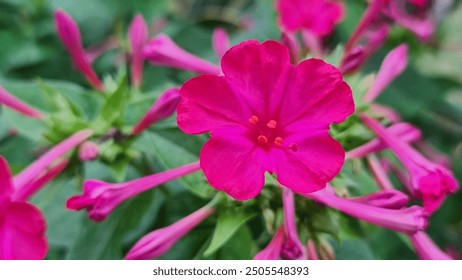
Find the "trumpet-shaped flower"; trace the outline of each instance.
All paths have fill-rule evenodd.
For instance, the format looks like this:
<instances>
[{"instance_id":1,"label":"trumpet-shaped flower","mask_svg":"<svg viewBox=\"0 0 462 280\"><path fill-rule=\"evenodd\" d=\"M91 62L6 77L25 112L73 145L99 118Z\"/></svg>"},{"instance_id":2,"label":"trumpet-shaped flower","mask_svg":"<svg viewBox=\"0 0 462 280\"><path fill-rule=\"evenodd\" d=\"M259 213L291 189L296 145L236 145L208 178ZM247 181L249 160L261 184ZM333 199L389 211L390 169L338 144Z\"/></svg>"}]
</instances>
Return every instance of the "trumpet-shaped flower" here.
<instances>
[{"instance_id":1,"label":"trumpet-shaped flower","mask_svg":"<svg viewBox=\"0 0 462 280\"><path fill-rule=\"evenodd\" d=\"M254 256L254 260L276 260L280 259L282 247L284 243L285 237L284 231L284 227L283 225L279 227L279 228L274 235L272 239L268 245Z\"/></svg>"},{"instance_id":2,"label":"trumpet-shaped flower","mask_svg":"<svg viewBox=\"0 0 462 280\"><path fill-rule=\"evenodd\" d=\"M33 118L42 118L43 114L35 109L24 103L15 97L10 93L0 86L0 105L4 104L3 105L8 107L26 116Z\"/></svg>"},{"instance_id":3,"label":"trumpet-shaped flower","mask_svg":"<svg viewBox=\"0 0 462 280\"><path fill-rule=\"evenodd\" d=\"M129 39L131 50L131 73L132 83L135 87L139 87L141 84L143 76L143 64L144 60L143 51L144 47L147 42L148 38L148 28L144 19L141 14L136 15L131 24L129 30Z\"/></svg>"},{"instance_id":4,"label":"trumpet-shaped flower","mask_svg":"<svg viewBox=\"0 0 462 280\"><path fill-rule=\"evenodd\" d=\"M307 193L321 189L338 174L344 162L344 151L341 145L329 135L329 124L343 122L354 110L354 104L350 87L343 81L341 73L334 67L320 60L310 59L302 62L296 66L290 64L290 58L287 48L275 41L268 41L262 44L252 40L242 43L230 49L224 56L221 64L224 76L205 75L193 78L185 83L180 90L182 99L178 107L178 125L185 133L196 134L211 132L211 137L202 150L200 156L201 167L210 184L217 189L223 191L239 201L254 198L264 186L264 172L275 173L280 183L296 192Z\"/></svg>"},{"instance_id":5,"label":"trumpet-shaped flower","mask_svg":"<svg viewBox=\"0 0 462 280\"><path fill-rule=\"evenodd\" d=\"M172 115L175 111L179 103L181 98L179 94L179 90L175 88L172 88L165 91L155 102L145 115L135 126L132 133L136 135L140 133L155 123Z\"/></svg>"},{"instance_id":6,"label":"trumpet-shaped flower","mask_svg":"<svg viewBox=\"0 0 462 280\"><path fill-rule=\"evenodd\" d=\"M391 149L407 169L410 175L410 181L411 193L415 196L422 199L425 210L429 213L436 211L443 202L446 196L457 191L459 187L457 182L452 175L451 171L440 165L431 162L407 144L388 132L379 122L371 118L366 115L362 115L362 120L371 130L375 132L380 139Z\"/></svg>"},{"instance_id":7,"label":"trumpet-shaped flower","mask_svg":"<svg viewBox=\"0 0 462 280\"><path fill-rule=\"evenodd\" d=\"M14 178L13 178L6 160L0 156L0 259L43 259L47 253L48 245L45 234L46 228L46 222L40 210L26 200L38 190L59 174L67 164L67 160L62 160L57 164L49 169L50 165L57 160L68 151L75 147L92 133L88 131L83 131L72 136L55 147L36 161Z\"/></svg>"},{"instance_id":8,"label":"trumpet-shaped flower","mask_svg":"<svg viewBox=\"0 0 462 280\"><path fill-rule=\"evenodd\" d=\"M307 258L305 247L301 243L298 234L296 225L295 214L294 194L290 189L283 187L283 200L284 218L285 240L282 246L281 251L281 258L290 260L305 259Z\"/></svg>"},{"instance_id":9,"label":"trumpet-shaped flower","mask_svg":"<svg viewBox=\"0 0 462 280\"><path fill-rule=\"evenodd\" d=\"M83 161L91 161L96 159L99 155L99 148L97 144L91 141L86 141L80 145L79 152L79 159Z\"/></svg>"},{"instance_id":10,"label":"trumpet-shaped flower","mask_svg":"<svg viewBox=\"0 0 462 280\"><path fill-rule=\"evenodd\" d=\"M209 216L214 213L215 209L206 206L171 225L154 231L141 238L126 255L124 259L131 260L153 259L162 255L170 249L176 242Z\"/></svg>"},{"instance_id":11,"label":"trumpet-shaped flower","mask_svg":"<svg viewBox=\"0 0 462 280\"><path fill-rule=\"evenodd\" d=\"M168 36L164 34L161 34L148 42L144 49L144 56L151 64L155 65L164 66L182 69L195 72L201 74L220 74L221 72L219 67L192 54L181 48Z\"/></svg>"},{"instance_id":12,"label":"trumpet-shaped flower","mask_svg":"<svg viewBox=\"0 0 462 280\"><path fill-rule=\"evenodd\" d=\"M216 55L220 60L226 52L230 47L230 42L228 34L224 28L215 28L213 32L212 42L214 51Z\"/></svg>"},{"instance_id":13,"label":"trumpet-shaped flower","mask_svg":"<svg viewBox=\"0 0 462 280\"><path fill-rule=\"evenodd\" d=\"M409 236L411 242L414 247L416 252L420 259L425 260L451 260L452 258L438 247L425 232L422 231Z\"/></svg>"},{"instance_id":14,"label":"trumpet-shaped flower","mask_svg":"<svg viewBox=\"0 0 462 280\"><path fill-rule=\"evenodd\" d=\"M166 171L141 178L126 182L113 184L97 180L88 180L84 182L84 187L83 194L69 198L67 202L67 208L73 210L79 210L84 209L88 210L88 216L95 221L102 221L120 204L126 200L148 190L167 182L192 173L199 170L200 168L198 163L192 163L187 165Z\"/></svg>"},{"instance_id":15,"label":"trumpet-shaped flower","mask_svg":"<svg viewBox=\"0 0 462 280\"><path fill-rule=\"evenodd\" d=\"M83 47L80 33L79 29L77 25L69 15L65 12L61 10L57 10L55 13L55 20L56 30L60 39L65 47L69 53L74 64L78 71L81 72L91 85L96 89L100 91L104 90L102 83L94 71L91 65Z\"/></svg>"}]
</instances>

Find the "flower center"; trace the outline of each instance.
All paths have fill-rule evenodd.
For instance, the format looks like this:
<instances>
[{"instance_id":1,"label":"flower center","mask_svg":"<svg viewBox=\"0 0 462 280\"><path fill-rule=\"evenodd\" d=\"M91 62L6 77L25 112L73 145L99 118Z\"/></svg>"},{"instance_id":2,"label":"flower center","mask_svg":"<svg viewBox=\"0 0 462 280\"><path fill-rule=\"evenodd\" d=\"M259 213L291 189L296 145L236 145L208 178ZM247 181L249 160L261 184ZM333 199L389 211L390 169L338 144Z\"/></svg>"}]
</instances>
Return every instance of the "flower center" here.
<instances>
[{"instance_id":1,"label":"flower center","mask_svg":"<svg viewBox=\"0 0 462 280\"><path fill-rule=\"evenodd\" d=\"M291 143L287 145L284 141L281 127L278 124L276 120L272 119L266 122L262 122L257 116L253 115L248 119L251 126L251 131L250 136L253 140L254 138L259 145L267 149L274 147L275 148L279 148L285 150L289 149L295 152L299 149L295 143Z\"/></svg>"}]
</instances>

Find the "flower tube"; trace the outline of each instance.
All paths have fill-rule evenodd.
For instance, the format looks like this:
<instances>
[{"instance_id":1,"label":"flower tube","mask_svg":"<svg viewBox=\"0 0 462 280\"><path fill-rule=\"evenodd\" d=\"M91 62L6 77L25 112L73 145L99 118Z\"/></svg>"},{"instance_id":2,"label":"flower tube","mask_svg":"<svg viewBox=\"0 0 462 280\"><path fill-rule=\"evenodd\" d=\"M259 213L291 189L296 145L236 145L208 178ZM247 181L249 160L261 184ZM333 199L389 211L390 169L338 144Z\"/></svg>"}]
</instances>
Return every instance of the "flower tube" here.
<instances>
[{"instance_id":1,"label":"flower tube","mask_svg":"<svg viewBox=\"0 0 462 280\"><path fill-rule=\"evenodd\" d=\"M281 225L274 235L272 239L268 245L262 250L255 255L254 260L276 260L280 259L282 246L283 246L285 238L284 231L284 225Z\"/></svg>"},{"instance_id":2,"label":"flower tube","mask_svg":"<svg viewBox=\"0 0 462 280\"><path fill-rule=\"evenodd\" d=\"M126 260L133 260L154 259L164 254L180 239L200 223L212 214L214 213L215 209L205 206L182 219L171 225L154 231L146 235L137 242L130 250L125 257Z\"/></svg>"},{"instance_id":3,"label":"flower tube","mask_svg":"<svg viewBox=\"0 0 462 280\"><path fill-rule=\"evenodd\" d=\"M306 251L304 247L301 243L298 234L296 226L295 214L294 195L292 191L288 188L282 187L283 195L284 222L285 240L281 249L281 255L282 259L293 260L302 259L306 259Z\"/></svg>"},{"instance_id":4,"label":"flower tube","mask_svg":"<svg viewBox=\"0 0 462 280\"><path fill-rule=\"evenodd\" d=\"M81 72L88 81L93 87L99 91L103 91L104 89L103 85L99 78L94 71L90 63L83 47L80 33L79 29L77 25L69 15L65 12L61 10L57 10L55 13L55 20L56 30L60 39L65 47L69 53L74 64L78 71Z\"/></svg>"},{"instance_id":5,"label":"flower tube","mask_svg":"<svg viewBox=\"0 0 462 280\"><path fill-rule=\"evenodd\" d=\"M416 252L420 259L425 260L451 260L452 258L440 249L438 247L425 232L421 231L409 236L409 238Z\"/></svg>"},{"instance_id":6,"label":"flower tube","mask_svg":"<svg viewBox=\"0 0 462 280\"><path fill-rule=\"evenodd\" d=\"M151 64L155 65L164 66L182 69L202 74L218 75L222 72L219 67L192 54L184 50L174 43L168 35L161 34L150 41L144 49L144 56Z\"/></svg>"},{"instance_id":7,"label":"flower tube","mask_svg":"<svg viewBox=\"0 0 462 280\"><path fill-rule=\"evenodd\" d=\"M102 221L120 204L126 200L148 190L167 182L187 175L200 170L199 162L195 162L180 167L127 182L113 184L97 180L88 180L84 182L84 187L83 194L69 198L67 202L67 208L71 210L76 210L87 209L89 218L96 221Z\"/></svg>"},{"instance_id":8,"label":"flower tube","mask_svg":"<svg viewBox=\"0 0 462 280\"><path fill-rule=\"evenodd\" d=\"M35 109L24 103L0 86L0 105L3 104L3 105L12 109L22 114L31 118L44 118L43 114Z\"/></svg>"},{"instance_id":9,"label":"flower tube","mask_svg":"<svg viewBox=\"0 0 462 280\"><path fill-rule=\"evenodd\" d=\"M380 123L364 114L362 114L362 120L371 130L375 132L380 139L392 150L408 171L410 176L410 185L412 195L422 199L424 204L425 212L432 213L437 210L444 200L447 195L456 192L459 188L458 183L454 178L451 171L440 165L431 162L406 143L402 141L392 134L387 131Z\"/></svg>"},{"instance_id":10,"label":"flower tube","mask_svg":"<svg viewBox=\"0 0 462 280\"><path fill-rule=\"evenodd\" d=\"M134 17L134 18L130 26L129 31L129 41L131 49L131 73L132 83L135 87L139 87L141 85L143 76L143 61L144 63L143 49L148 39L148 28L146 23L143 17L139 14Z\"/></svg>"}]
</instances>

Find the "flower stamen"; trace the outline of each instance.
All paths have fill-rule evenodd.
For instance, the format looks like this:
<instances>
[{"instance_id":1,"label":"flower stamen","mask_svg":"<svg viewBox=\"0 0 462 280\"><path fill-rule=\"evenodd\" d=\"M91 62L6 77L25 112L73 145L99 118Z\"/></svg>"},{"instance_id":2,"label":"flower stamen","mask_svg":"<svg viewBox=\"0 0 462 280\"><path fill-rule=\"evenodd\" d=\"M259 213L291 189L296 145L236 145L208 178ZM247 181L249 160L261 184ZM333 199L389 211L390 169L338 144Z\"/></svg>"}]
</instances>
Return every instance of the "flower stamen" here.
<instances>
[{"instance_id":1,"label":"flower stamen","mask_svg":"<svg viewBox=\"0 0 462 280\"><path fill-rule=\"evenodd\" d=\"M267 127L273 129L275 129L277 125L277 122L273 120L271 120L267 123Z\"/></svg>"},{"instance_id":2,"label":"flower stamen","mask_svg":"<svg viewBox=\"0 0 462 280\"><path fill-rule=\"evenodd\" d=\"M267 136L266 138L264 135L259 135L257 139L260 144L267 144L268 142Z\"/></svg>"},{"instance_id":3,"label":"flower stamen","mask_svg":"<svg viewBox=\"0 0 462 280\"><path fill-rule=\"evenodd\" d=\"M249 118L249 123L253 125L256 125L259 121L258 117L254 115Z\"/></svg>"}]
</instances>

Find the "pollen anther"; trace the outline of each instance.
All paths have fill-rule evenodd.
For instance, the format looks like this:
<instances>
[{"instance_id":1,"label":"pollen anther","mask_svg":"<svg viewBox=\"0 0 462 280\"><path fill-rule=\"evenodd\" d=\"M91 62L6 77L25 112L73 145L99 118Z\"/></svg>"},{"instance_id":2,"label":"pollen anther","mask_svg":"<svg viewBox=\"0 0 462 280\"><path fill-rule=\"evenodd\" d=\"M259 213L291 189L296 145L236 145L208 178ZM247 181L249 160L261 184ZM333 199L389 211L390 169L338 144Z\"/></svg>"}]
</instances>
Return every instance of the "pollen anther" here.
<instances>
[{"instance_id":1,"label":"pollen anther","mask_svg":"<svg viewBox=\"0 0 462 280\"><path fill-rule=\"evenodd\" d=\"M257 139L259 143L263 144L267 144L268 142L267 138L265 136L261 135L259 135Z\"/></svg>"},{"instance_id":2,"label":"pollen anther","mask_svg":"<svg viewBox=\"0 0 462 280\"><path fill-rule=\"evenodd\" d=\"M289 144L288 148L293 151L296 152L298 151L298 146L294 143L290 143L292 144Z\"/></svg>"},{"instance_id":3,"label":"pollen anther","mask_svg":"<svg viewBox=\"0 0 462 280\"><path fill-rule=\"evenodd\" d=\"M277 124L277 122L273 120L271 120L267 123L267 127L272 129L276 128Z\"/></svg>"},{"instance_id":4,"label":"pollen anther","mask_svg":"<svg viewBox=\"0 0 462 280\"><path fill-rule=\"evenodd\" d=\"M256 125L259 121L258 117L254 115L249 118L249 123L253 125Z\"/></svg>"},{"instance_id":5,"label":"pollen anther","mask_svg":"<svg viewBox=\"0 0 462 280\"><path fill-rule=\"evenodd\" d=\"M280 137L276 137L274 141L274 145L277 147L278 147L282 146L283 142L283 139Z\"/></svg>"}]
</instances>

